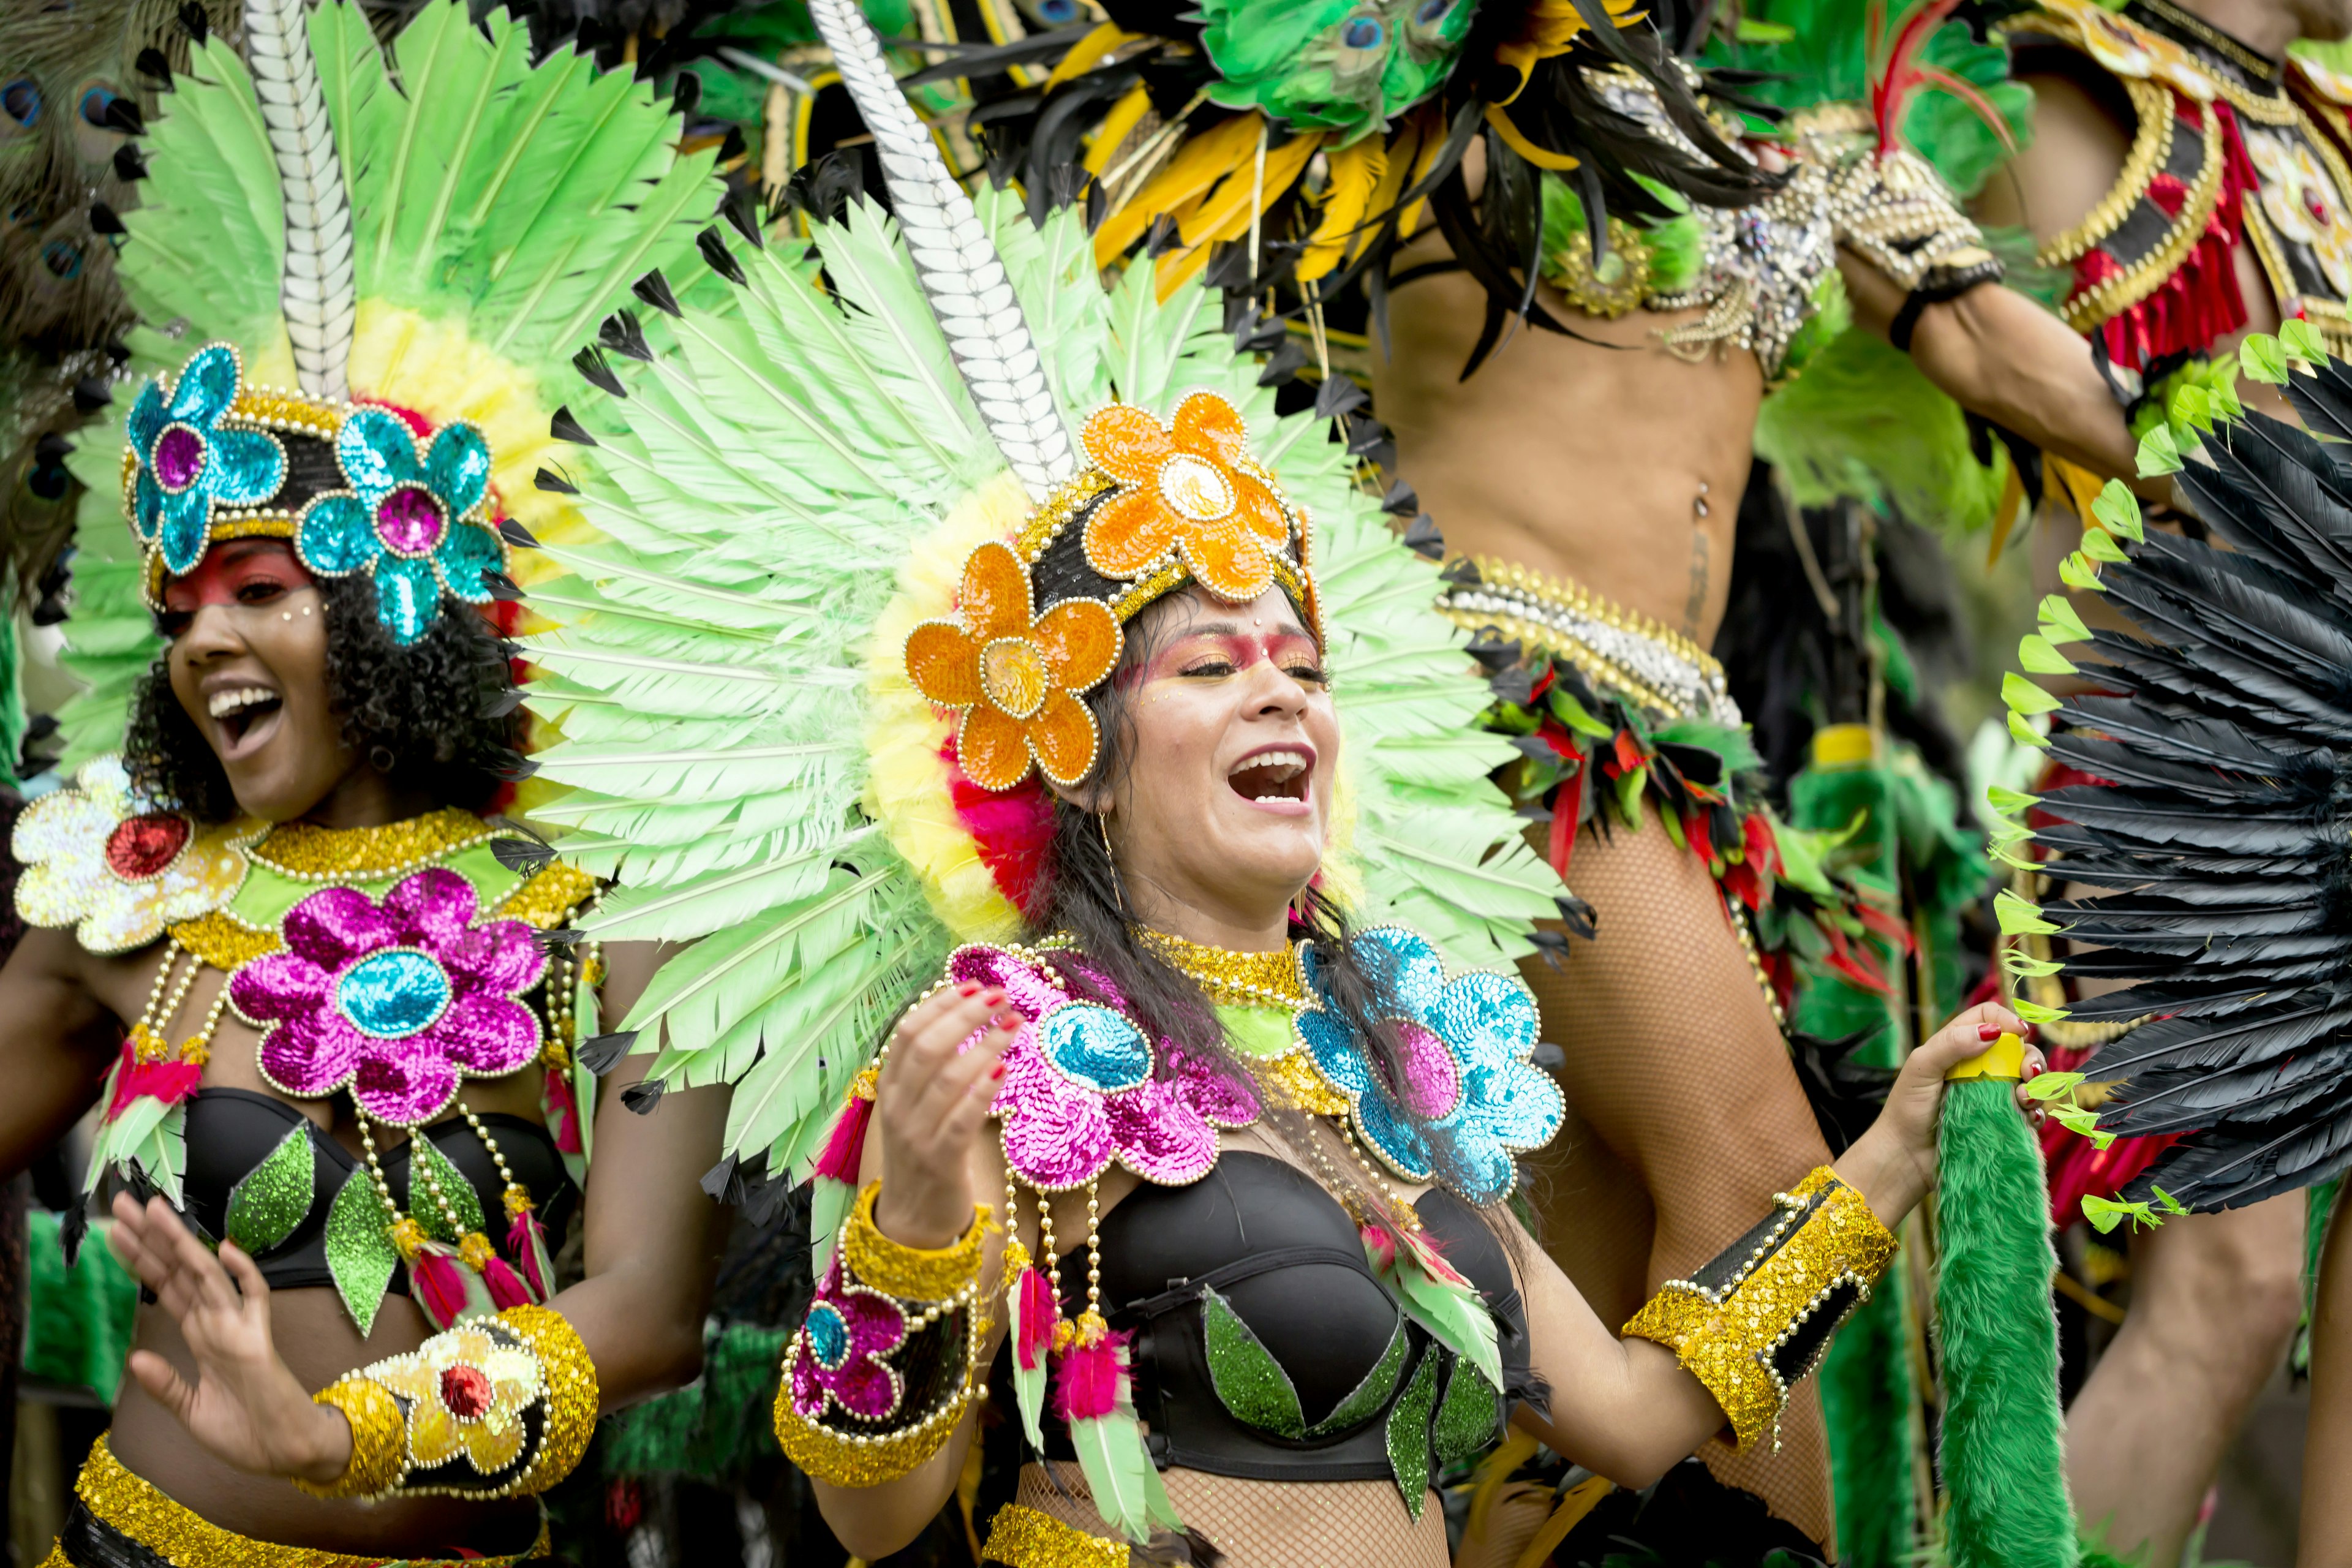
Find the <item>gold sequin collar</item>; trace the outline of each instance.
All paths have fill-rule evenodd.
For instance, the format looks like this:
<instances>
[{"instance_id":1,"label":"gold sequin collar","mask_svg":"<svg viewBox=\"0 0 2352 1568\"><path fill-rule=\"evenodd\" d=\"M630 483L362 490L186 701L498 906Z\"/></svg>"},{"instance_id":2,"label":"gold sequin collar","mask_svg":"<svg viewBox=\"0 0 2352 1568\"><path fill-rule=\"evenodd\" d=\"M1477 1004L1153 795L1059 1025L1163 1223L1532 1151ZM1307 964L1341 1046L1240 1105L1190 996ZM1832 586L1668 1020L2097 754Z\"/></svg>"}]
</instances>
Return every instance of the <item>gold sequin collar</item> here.
<instances>
[{"instance_id":1,"label":"gold sequin collar","mask_svg":"<svg viewBox=\"0 0 2352 1568\"><path fill-rule=\"evenodd\" d=\"M281 824L247 851L253 860L286 877L301 881L370 881L396 879L494 837L495 830L470 812L451 806L387 826L337 830L302 822Z\"/></svg>"},{"instance_id":2,"label":"gold sequin collar","mask_svg":"<svg viewBox=\"0 0 2352 1568\"><path fill-rule=\"evenodd\" d=\"M1220 1005L1297 1008L1309 1000L1295 946L1269 952L1239 952L1194 942L1139 926L1134 934L1150 952L1198 984L1213 1002Z\"/></svg>"}]
</instances>

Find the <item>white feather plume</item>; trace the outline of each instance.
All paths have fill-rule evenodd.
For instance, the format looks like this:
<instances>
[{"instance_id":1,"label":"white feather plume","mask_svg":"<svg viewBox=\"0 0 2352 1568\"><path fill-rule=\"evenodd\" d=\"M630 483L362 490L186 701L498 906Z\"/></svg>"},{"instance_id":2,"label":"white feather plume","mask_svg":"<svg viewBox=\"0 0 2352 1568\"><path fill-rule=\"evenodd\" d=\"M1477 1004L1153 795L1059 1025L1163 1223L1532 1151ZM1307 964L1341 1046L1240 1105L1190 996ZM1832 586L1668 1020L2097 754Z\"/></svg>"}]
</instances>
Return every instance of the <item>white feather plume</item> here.
<instances>
[{"instance_id":1,"label":"white feather plume","mask_svg":"<svg viewBox=\"0 0 2352 1568\"><path fill-rule=\"evenodd\" d=\"M352 214L325 99L310 47L303 0L247 0L247 50L256 94L278 170L284 213L284 257L279 295L302 393L338 400L349 396L348 370L357 304Z\"/></svg>"},{"instance_id":2,"label":"white feather plume","mask_svg":"<svg viewBox=\"0 0 2352 1568\"><path fill-rule=\"evenodd\" d=\"M1034 500L1043 501L1076 470L1073 443L1013 289L969 196L949 170L933 140L901 92L856 0L812 0L809 11L876 142L905 243L961 374L995 443Z\"/></svg>"}]
</instances>

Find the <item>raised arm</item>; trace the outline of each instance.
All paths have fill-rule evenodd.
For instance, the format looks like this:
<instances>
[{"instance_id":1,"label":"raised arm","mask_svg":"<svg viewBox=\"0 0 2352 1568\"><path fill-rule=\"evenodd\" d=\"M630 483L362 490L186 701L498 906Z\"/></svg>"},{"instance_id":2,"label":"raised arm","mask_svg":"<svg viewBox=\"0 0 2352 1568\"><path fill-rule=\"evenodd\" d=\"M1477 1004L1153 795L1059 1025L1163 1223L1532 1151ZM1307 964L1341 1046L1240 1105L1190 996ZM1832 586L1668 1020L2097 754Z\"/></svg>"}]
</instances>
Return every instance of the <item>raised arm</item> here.
<instances>
[{"instance_id":1,"label":"raised arm","mask_svg":"<svg viewBox=\"0 0 2352 1568\"><path fill-rule=\"evenodd\" d=\"M0 1036L0 1059L5 1059L9 1092L0 1098L0 1182L15 1176L66 1133L97 1099L122 1032L122 1024L93 992L85 969L89 961L69 930L27 929L0 973L0 1018L8 1021Z\"/></svg>"},{"instance_id":2,"label":"raised arm","mask_svg":"<svg viewBox=\"0 0 2352 1568\"><path fill-rule=\"evenodd\" d=\"M1712 1364L1707 1348L1689 1340L1678 1350L1638 1335L1657 1331L1649 1308L1636 1321L1629 1338L1601 1321L1556 1264L1531 1245L1518 1250L1532 1261L1522 1282L1535 1372L1556 1392L1549 1419L1523 1405L1517 1422L1556 1451L1627 1488L1644 1488L1730 1423L1743 1442L1753 1439L1756 1410L1711 1371L1706 1381L1689 1368ZM1895 1227L1935 1184L1936 1125L1948 1069L1984 1049L1989 1038L2021 1026L2006 1011L1988 1005L1964 1013L1910 1055L1877 1121L1831 1169L1852 1195L1816 1196L1803 1229L1811 1240L1777 1238L1802 1248L1812 1279L1822 1282L1817 1264L1850 1250L1867 1220L1838 1212L1837 1205L1860 1200L1887 1232ZM1727 1247L1756 1247L1758 1240L1726 1237ZM2030 1057L2028 1077L2040 1068Z\"/></svg>"},{"instance_id":3,"label":"raised arm","mask_svg":"<svg viewBox=\"0 0 2352 1568\"><path fill-rule=\"evenodd\" d=\"M559 1479L571 1463L542 1456L576 1455L594 1417L690 1381L700 1366L702 1321L724 1234L724 1212L700 1190L699 1179L719 1155L729 1091L720 1087L666 1094L646 1116L627 1110L615 1091L643 1070L640 1058L628 1059L608 1082L596 1123L595 1163L584 1195L586 1278L539 1308L525 1307L452 1331L491 1334L499 1361L466 1350L492 1379L522 1375L514 1354L528 1351L548 1392L540 1447L525 1454L520 1473L435 1478L465 1489L535 1491ZM115 1248L177 1320L198 1366L193 1384L152 1352L133 1352L129 1367L144 1390L173 1412L205 1447L237 1468L296 1480L330 1495L371 1495L391 1489L384 1430L355 1431L389 1405L371 1391L315 1400L275 1352L268 1287L251 1258L230 1242L211 1254L159 1197L142 1205L125 1194L116 1200ZM607 948L606 1010L626 1010L657 965L658 953L638 943ZM397 1373L346 1378L337 1391L365 1382L398 1396L405 1386Z\"/></svg>"},{"instance_id":4,"label":"raised arm","mask_svg":"<svg viewBox=\"0 0 2352 1568\"><path fill-rule=\"evenodd\" d=\"M1005 993L969 984L941 989L909 1010L893 1032L887 1062L877 1084L873 1129L866 1145L860 1180L883 1184L872 1210L873 1227L887 1244L931 1254L951 1247L976 1226L975 1206L1001 1199L1007 1181L1003 1154L984 1120L1003 1074L998 1058L1013 1036L1003 1024ZM814 1479L820 1510L843 1546L868 1562L887 1556L910 1543L950 1499L976 1426L968 1409L940 1447L897 1476L857 1486L844 1473ZM1005 1237L992 1226L982 1226L981 1301L1000 1297ZM977 1365L988 1366L1003 1337L1003 1324L995 1321L983 1335ZM1035 1247L1034 1220L1019 1215L1024 1247ZM959 1054L960 1045L985 1027L988 1031L973 1049ZM815 1421L797 1422L801 1433L814 1436L823 1430ZM779 1423L793 1419L780 1404Z\"/></svg>"}]
</instances>

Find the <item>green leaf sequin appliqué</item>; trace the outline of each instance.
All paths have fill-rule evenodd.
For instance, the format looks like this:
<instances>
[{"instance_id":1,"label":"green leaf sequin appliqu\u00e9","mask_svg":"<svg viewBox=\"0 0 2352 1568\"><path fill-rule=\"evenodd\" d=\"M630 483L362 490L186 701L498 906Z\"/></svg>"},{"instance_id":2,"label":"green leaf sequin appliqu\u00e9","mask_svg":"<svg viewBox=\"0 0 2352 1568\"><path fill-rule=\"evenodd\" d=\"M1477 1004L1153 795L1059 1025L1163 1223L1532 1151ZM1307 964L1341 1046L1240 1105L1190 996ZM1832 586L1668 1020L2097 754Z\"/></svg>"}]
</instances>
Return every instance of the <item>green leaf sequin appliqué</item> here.
<instances>
[{"instance_id":1,"label":"green leaf sequin appliqu\u00e9","mask_svg":"<svg viewBox=\"0 0 2352 1568\"><path fill-rule=\"evenodd\" d=\"M330 1211L323 1242L328 1268L350 1315L363 1336L369 1332L386 1289L401 1260L387 1234L387 1215L364 1165L354 1169L338 1192Z\"/></svg>"},{"instance_id":2,"label":"green leaf sequin appliqu\u00e9","mask_svg":"<svg viewBox=\"0 0 2352 1568\"><path fill-rule=\"evenodd\" d=\"M1405 1321L1401 1314L1386 1350L1359 1384L1321 1421L1307 1426L1300 1401L1287 1373L1222 1294L1205 1285L1202 1287L1204 1345L1213 1387L1230 1413L1244 1423L1289 1440L1319 1438L1360 1424L1378 1415L1394 1393L1409 1345Z\"/></svg>"},{"instance_id":3,"label":"green leaf sequin appliqu\u00e9","mask_svg":"<svg viewBox=\"0 0 2352 1568\"><path fill-rule=\"evenodd\" d=\"M485 1224L479 1201L472 1185L421 1130L412 1133L408 1146L411 1152L407 1206L412 1215L431 1238L455 1246L467 1233L482 1231ZM432 1194L435 1183L456 1217L457 1226L453 1230L450 1218Z\"/></svg>"},{"instance_id":4,"label":"green leaf sequin appliqu\u00e9","mask_svg":"<svg viewBox=\"0 0 2352 1568\"><path fill-rule=\"evenodd\" d=\"M1395 1391L1409 1345L1405 1318L1400 1314L1390 1342L1381 1357L1355 1389L1335 1407L1329 1415L1308 1430L1307 1436L1316 1437L1344 1430L1368 1420L1384 1407Z\"/></svg>"},{"instance_id":5,"label":"green leaf sequin appliqu\u00e9","mask_svg":"<svg viewBox=\"0 0 2352 1568\"><path fill-rule=\"evenodd\" d=\"M1245 1424L1295 1441L1306 1436L1306 1424L1297 1394L1286 1371L1220 1293L1206 1285L1202 1287L1202 1319L1206 1355L1213 1387L1230 1413Z\"/></svg>"},{"instance_id":6,"label":"green leaf sequin appliqu\u00e9","mask_svg":"<svg viewBox=\"0 0 2352 1568\"><path fill-rule=\"evenodd\" d=\"M256 1258L282 1244L308 1215L314 1198L316 1173L310 1123L301 1120L278 1142L269 1154L231 1187L225 1225L226 1238Z\"/></svg>"},{"instance_id":7,"label":"green leaf sequin appliqu\u00e9","mask_svg":"<svg viewBox=\"0 0 2352 1568\"><path fill-rule=\"evenodd\" d=\"M1437 1365L1444 1352L1433 1346L1422 1358L1407 1387L1389 1415L1385 1436L1392 1472L1411 1518L1417 1523L1424 1510L1432 1475L1430 1421L1435 1401Z\"/></svg>"},{"instance_id":8,"label":"green leaf sequin appliqu\u00e9","mask_svg":"<svg viewBox=\"0 0 2352 1568\"><path fill-rule=\"evenodd\" d=\"M1438 1465L1449 1466L1481 1452L1496 1436L1501 1415L1499 1393L1478 1368L1465 1361L1456 1360L1436 1414L1433 1433Z\"/></svg>"}]
</instances>

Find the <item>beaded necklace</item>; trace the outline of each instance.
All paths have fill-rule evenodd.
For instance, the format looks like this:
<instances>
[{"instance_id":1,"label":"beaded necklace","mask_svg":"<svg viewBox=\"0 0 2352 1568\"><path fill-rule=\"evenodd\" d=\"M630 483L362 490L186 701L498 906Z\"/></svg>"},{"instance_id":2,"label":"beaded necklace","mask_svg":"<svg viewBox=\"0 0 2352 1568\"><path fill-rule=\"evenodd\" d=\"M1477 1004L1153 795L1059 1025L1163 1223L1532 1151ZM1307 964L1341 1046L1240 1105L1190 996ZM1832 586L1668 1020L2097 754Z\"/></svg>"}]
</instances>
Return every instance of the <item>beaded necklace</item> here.
<instances>
[{"instance_id":1,"label":"beaded necklace","mask_svg":"<svg viewBox=\"0 0 2352 1568\"><path fill-rule=\"evenodd\" d=\"M530 1189L516 1178L496 1139L462 1098L454 1105L500 1173L508 1246L521 1273L500 1256L468 1191L463 1211L443 1183L445 1158L418 1130L412 1134L410 1208L403 1211L385 1176L371 1117L347 1090L360 1134L366 1171L383 1217L382 1233L410 1275L413 1297L438 1328L484 1310L543 1301L551 1291L552 1268ZM280 825L245 851L255 864L290 881L324 888L400 881L492 840L499 831L467 811L447 808L394 824L355 829L331 829L301 823ZM192 1093L231 996L231 985L223 984L195 1032L174 1048L166 1036L207 957L170 935L142 1015L129 1035L131 1060L181 1074ZM577 1117L567 1086L578 1019L573 990L601 970L601 947L592 940L577 957L570 942L549 941L539 1010L543 1025L538 1058L567 1112ZM223 967L233 975L253 959L242 956ZM437 1234L415 1216L427 1212L439 1223ZM271 934L257 931L256 940L276 946ZM429 1207L419 1208L420 1187Z\"/></svg>"}]
</instances>

